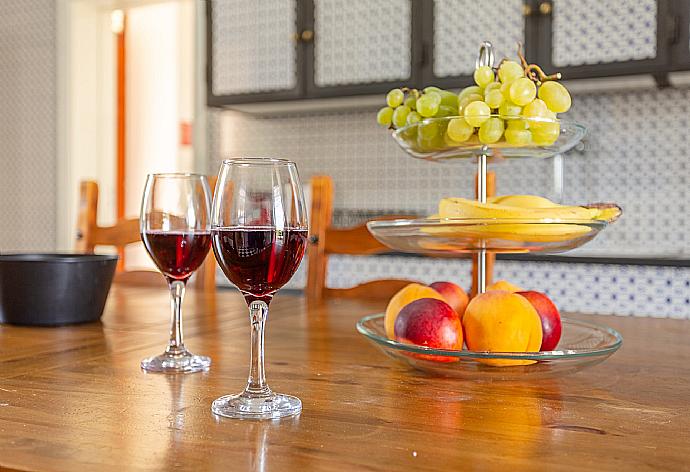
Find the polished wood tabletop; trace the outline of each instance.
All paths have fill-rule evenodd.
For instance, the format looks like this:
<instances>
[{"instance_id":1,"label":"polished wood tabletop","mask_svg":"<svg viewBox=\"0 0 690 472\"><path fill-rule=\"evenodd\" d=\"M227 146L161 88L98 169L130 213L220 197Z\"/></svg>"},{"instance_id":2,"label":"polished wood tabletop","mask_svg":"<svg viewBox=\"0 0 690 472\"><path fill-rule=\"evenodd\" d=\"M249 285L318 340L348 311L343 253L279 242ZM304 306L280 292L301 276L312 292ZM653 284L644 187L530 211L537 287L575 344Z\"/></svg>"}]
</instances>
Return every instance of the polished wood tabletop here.
<instances>
[{"instance_id":1,"label":"polished wood tabletop","mask_svg":"<svg viewBox=\"0 0 690 472\"><path fill-rule=\"evenodd\" d=\"M304 403L301 416L277 421L232 420L212 416L210 402L220 395L239 392L245 385L248 365L249 324L245 304L236 291L220 290L214 295L189 290L185 304L185 338L190 351L211 356L214 362L209 373L180 375L145 374L138 368L141 358L161 352L166 342L169 316L167 289L114 286L101 323L59 328L0 327L0 469L45 471L172 470L346 471L357 470L684 470L690 469L690 322L650 318L590 317L618 329L624 337L623 347L605 363L567 377L552 380L486 383L437 378L410 369L388 358L354 330L359 317L382 310L382 302L333 300L311 307L301 297L279 293L271 307L267 336L268 383L277 391L298 395Z\"/></svg>"}]
</instances>

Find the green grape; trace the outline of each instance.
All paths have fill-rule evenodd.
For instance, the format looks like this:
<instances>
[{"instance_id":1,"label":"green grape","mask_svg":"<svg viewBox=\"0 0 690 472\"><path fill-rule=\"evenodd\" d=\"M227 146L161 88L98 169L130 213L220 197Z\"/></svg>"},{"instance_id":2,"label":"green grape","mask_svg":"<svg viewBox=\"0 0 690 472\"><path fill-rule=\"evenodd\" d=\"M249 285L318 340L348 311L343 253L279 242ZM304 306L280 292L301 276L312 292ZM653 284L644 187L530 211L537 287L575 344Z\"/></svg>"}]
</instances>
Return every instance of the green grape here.
<instances>
[{"instance_id":1,"label":"green grape","mask_svg":"<svg viewBox=\"0 0 690 472\"><path fill-rule=\"evenodd\" d=\"M478 136L481 143L488 144L497 142L503 134L505 128L504 121L499 118L492 117L482 123L479 129Z\"/></svg>"},{"instance_id":2,"label":"green grape","mask_svg":"<svg viewBox=\"0 0 690 472\"><path fill-rule=\"evenodd\" d=\"M532 139L534 143L539 146L547 146L553 144L558 138L560 134L560 128L558 127L554 128L553 127L546 129L532 130Z\"/></svg>"},{"instance_id":3,"label":"green grape","mask_svg":"<svg viewBox=\"0 0 690 472\"><path fill-rule=\"evenodd\" d=\"M423 89L423 93L429 93L434 92L439 93L443 90L435 86L428 86Z\"/></svg>"},{"instance_id":4,"label":"green grape","mask_svg":"<svg viewBox=\"0 0 690 472\"><path fill-rule=\"evenodd\" d=\"M501 84L500 90L505 100L510 100L510 88L513 82L512 81L510 82L506 82Z\"/></svg>"},{"instance_id":5,"label":"green grape","mask_svg":"<svg viewBox=\"0 0 690 472\"><path fill-rule=\"evenodd\" d=\"M491 111L488 105L482 101L475 101L470 103L465 107L463 112L465 119L469 125L474 126L479 126L487 120L488 120L491 113Z\"/></svg>"},{"instance_id":6,"label":"green grape","mask_svg":"<svg viewBox=\"0 0 690 472\"><path fill-rule=\"evenodd\" d=\"M407 122L407 118L411 111L409 107L403 105L396 108L393 113L392 120L393 125L397 128L401 128L405 126Z\"/></svg>"},{"instance_id":7,"label":"green grape","mask_svg":"<svg viewBox=\"0 0 690 472\"><path fill-rule=\"evenodd\" d=\"M386 102L389 107L395 108L399 106L403 103L404 99L404 94L401 89L393 89L389 91L386 97Z\"/></svg>"},{"instance_id":8,"label":"green grape","mask_svg":"<svg viewBox=\"0 0 690 472\"><path fill-rule=\"evenodd\" d=\"M560 125L556 118L555 113L547 110L546 116L538 118L545 121L532 121L528 124L532 133L532 138L534 143L541 146L546 146L554 143L558 138L560 134Z\"/></svg>"},{"instance_id":9,"label":"green grape","mask_svg":"<svg viewBox=\"0 0 690 472\"><path fill-rule=\"evenodd\" d=\"M481 87L486 87L490 83L494 81L494 74L492 69L488 66L481 66L475 70L473 76L476 84Z\"/></svg>"},{"instance_id":10,"label":"green grape","mask_svg":"<svg viewBox=\"0 0 690 472\"><path fill-rule=\"evenodd\" d=\"M524 76L524 71L522 67L517 62L511 61L504 61L501 65L498 71L498 75L501 82L505 83L513 81Z\"/></svg>"},{"instance_id":11,"label":"green grape","mask_svg":"<svg viewBox=\"0 0 690 472\"><path fill-rule=\"evenodd\" d=\"M526 129L518 129L511 127L509 121L509 125L505 132L505 136L506 142L512 145L518 146L522 146L530 144L532 140L532 136L530 131Z\"/></svg>"},{"instance_id":12,"label":"green grape","mask_svg":"<svg viewBox=\"0 0 690 472\"><path fill-rule=\"evenodd\" d=\"M439 122L431 120L425 120L418 126L420 139L421 138L426 140L430 140L436 137L439 133Z\"/></svg>"},{"instance_id":13,"label":"green grape","mask_svg":"<svg viewBox=\"0 0 690 472\"><path fill-rule=\"evenodd\" d=\"M457 111L455 108L443 105L440 105L439 108L438 112L433 116L436 117L442 117L453 116L457 115Z\"/></svg>"},{"instance_id":14,"label":"green grape","mask_svg":"<svg viewBox=\"0 0 690 472\"><path fill-rule=\"evenodd\" d=\"M449 139L455 142L463 142L467 140L471 137L474 132L474 127L468 124L464 118L454 118L449 121L448 127L446 133Z\"/></svg>"},{"instance_id":15,"label":"green grape","mask_svg":"<svg viewBox=\"0 0 690 472\"><path fill-rule=\"evenodd\" d=\"M510 87L510 100L517 105L522 106L526 105L536 98L536 85L532 80L523 77L515 80Z\"/></svg>"},{"instance_id":16,"label":"green grape","mask_svg":"<svg viewBox=\"0 0 690 472\"><path fill-rule=\"evenodd\" d=\"M529 118L533 118L546 117L548 110L546 105L544 101L540 99L535 99L526 105L525 105L522 111L522 116Z\"/></svg>"},{"instance_id":17,"label":"green grape","mask_svg":"<svg viewBox=\"0 0 690 472\"><path fill-rule=\"evenodd\" d=\"M444 147L445 143L444 144L445 127L440 122L436 121L425 120L421 122L418 128L418 136L417 141L418 145L421 150L435 150Z\"/></svg>"},{"instance_id":18,"label":"green grape","mask_svg":"<svg viewBox=\"0 0 690 472\"><path fill-rule=\"evenodd\" d=\"M560 83L552 81L546 81L540 86L538 94L539 98L543 100L551 111L558 113L567 112L571 106L571 96L565 87Z\"/></svg>"},{"instance_id":19,"label":"green grape","mask_svg":"<svg viewBox=\"0 0 690 472\"><path fill-rule=\"evenodd\" d=\"M485 101L490 108L494 109L499 108L502 103L504 102L504 98L502 93L498 90L492 90L485 95Z\"/></svg>"},{"instance_id":20,"label":"green grape","mask_svg":"<svg viewBox=\"0 0 690 472\"><path fill-rule=\"evenodd\" d=\"M547 133L554 133L554 130L559 130L560 126L557 121L556 114L547 109L546 109L544 113L540 116L533 119L529 121L529 126L531 130L539 132L543 131Z\"/></svg>"},{"instance_id":21,"label":"green grape","mask_svg":"<svg viewBox=\"0 0 690 472\"><path fill-rule=\"evenodd\" d=\"M382 126L386 126L387 127L391 125L393 113L393 108L387 106L380 109L377 114L377 123Z\"/></svg>"},{"instance_id":22,"label":"green grape","mask_svg":"<svg viewBox=\"0 0 690 472\"><path fill-rule=\"evenodd\" d=\"M407 116L406 124L409 125L416 123L420 121L421 121L422 117L420 114L415 111L411 111Z\"/></svg>"},{"instance_id":23,"label":"green grape","mask_svg":"<svg viewBox=\"0 0 690 472\"><path fill-rule=\"evenodd\" d=\"M454 108L458 108L458 99L456 94L452 92L446 90L442 90L438 92L441 97L441 105L450 107Z\"/></svg>"},{"instance_id":24,"label":"green grape","mask_svg":"<svg viewBox=\"0 0 690 472\"><path fill-rule=\"evenodd\" d=\"M528 124L527 120L523 119L509 119L511 120L507 120L507 129L520 130L524 130L528 129Z\"/></svg>"},{"instance_id":25,"label":"green grape","mask_svg":"<svg viewBox=\"0 0 690 472\"><path fill-rule=\"evenodd\" d=\"M416 110L416 101L417 99L411 95L404 100L403 105L406 106L412 110Z\"/></svg>"},{"instance_id":26,"label":"green grape","mask_svg":"<svg viewBox=\"0 0 690 472\"><path fill-rule=\"evenodd\" d=\"M433 90L429 90L431 91L425 93L426 96L430 97L436 101L440 102L439 103L440 105L441 99L441 93Z\"/></svg>"},{"instance_id":27,"label":"green grape","mask_svg":"<svg viewBox=\"0 0 690 472\"><path fill-rule=\"evenodd\" d=\"M491 91L495 89L500 90L502 84L499 82L490 82L484 89L484 95L486 96Z\"/></svg>"},{"instance_id":28,"label":"green grape","mask_svg":"<svg viewBox=\"0 0 690 472\"><path fill-rule=\"evenodd\" d=\"M462 98L459 102L459 110L463 110L468 104L477 101L483 101L483 99L482 95L478 94L469 94Z\"/></svg>"},{"instance_id":29,"label":"green grape","mask_svg":"<svg viewBox=\"0 0 690 472\"><path fill-rule=\"evenodd\" d=\"M522 107L518 106L514 104L508 100L505 100L500 106L498 110L499 117L505 120L512 120L521 115Z\"/></svg>"},{"instance_id":30,"label":"green grape","mask_svg":"<svg viewBox=\"0 0 690 472\"><path fill-rule=\"evenodd\" d=\"M471 86L464 88L458 95L458 101L460 101L465 97L471 94L481 94L481 88L478 86Z\"/></svg>"},{"instance_id":31,"label":"green grape","mask_svg":"<svg viewBox=\"0 0 690 472\"><path fill-rule=\"evenodd\" d=\"M424 117L432 117L438 112L440 104L440 96L436 93L423 94L417 101L416 106L418 113Z\"/></svg>"}]
</instances>

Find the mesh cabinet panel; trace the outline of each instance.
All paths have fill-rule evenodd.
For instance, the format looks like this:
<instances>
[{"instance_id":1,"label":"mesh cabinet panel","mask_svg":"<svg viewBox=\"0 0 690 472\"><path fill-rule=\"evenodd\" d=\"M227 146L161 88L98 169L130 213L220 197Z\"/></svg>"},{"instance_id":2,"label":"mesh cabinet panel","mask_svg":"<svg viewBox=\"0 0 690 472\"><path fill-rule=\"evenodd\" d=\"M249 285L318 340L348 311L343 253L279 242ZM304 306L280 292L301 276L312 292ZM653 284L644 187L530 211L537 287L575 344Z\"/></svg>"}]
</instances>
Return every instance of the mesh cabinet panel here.
<instances>
[{"instance_id":1,"label":"mesh cabinet panel","mask_svg":"<svg viewBox=\"0 0 690 472\"><path fill-rule=\"evenodd\" d=\"M603 2L599 0L580 0L576 1L554 0L553 17L553 41L552 58L555 66L571 66L650 59L656 57L657 7L655 0L618 0L610 2Z\"/></svg>"},{"instance_id":2,"label":"mesh cabinet panel","mask_svg":"<svg viewBox=\"0 0 690 472\"><path fill-rule=\"evenodd\" d=\"M212 32L213 94L218 95L225 95L266 92L292 89L297 85L296 44L291 37L296 31L296 0L214 0L212 7Z\"/></svg>"},{"instance_id":3,"label":"mesh cabinet panel","mask_svg":"<svg viewBox=\"0 0 690 472\"><path fill-rule=\"evenodd\" d=\"M411 2L407 0L381 0L374 2L366 0L315 0L314 5L315 38L314 49L315 62L314 69L315 84L320 87L390 81L408 79L410 75L411 59Z\"/></svg>"},{"instance_id":4,"label":"mesh cabinet panel","mask_svg":"<svg viewBox=\"0 0 690 472\"><path fill-rule=\"evenodd\" d=\"M485 0L481 2L470 0L434 0L434 76L441 77L473 74L479 46L482 41L489 40L497 50L497 62L504 57L517 58L516 49L517 42L524 42L523 0Z\"/></svg>"}]
</instances>

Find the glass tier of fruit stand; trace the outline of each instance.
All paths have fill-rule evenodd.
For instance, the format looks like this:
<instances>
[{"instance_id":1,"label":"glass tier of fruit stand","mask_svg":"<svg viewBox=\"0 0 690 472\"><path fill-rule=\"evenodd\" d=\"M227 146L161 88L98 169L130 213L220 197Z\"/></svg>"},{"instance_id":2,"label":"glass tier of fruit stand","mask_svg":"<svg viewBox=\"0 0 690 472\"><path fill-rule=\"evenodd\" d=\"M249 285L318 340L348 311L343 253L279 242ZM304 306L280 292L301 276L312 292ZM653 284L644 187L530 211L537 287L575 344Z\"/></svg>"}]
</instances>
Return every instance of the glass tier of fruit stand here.
<instances>
[{"instance_id":1,"label":"glass tier of fruit stand","mask_svg":"<svg viewBox=\"0 0 690 472\"><path fill-rule=\"evenodd\" d=\"M474 292L485 293L487 277L487 253L558 253L577 248L591 240L608 225L607 221L594 219L554 218L529 219L521 218L449 218L431 217L418 219L376 220L368 222L367 226L371 234L382 243L395 251L444 257L466 257L468 253L477 255L476 276ZM582 367L603 361L619 348L622 341L620 335L610 328L568 319L563 320L565 333L558 351L531 353L479 353L467 351L447 351L402 343L386 338L382 328L382 314L361 319L357 329L391 356L426 371L461 377L471 377L477 373L485 379L492 363L479 358L499 359L493 365L513 365L510 376L520 376L527 372L551 375L578 370ZM421 146L415 137L424 127L458 117L444 117L426 119L393 131L393 138L408 155L414 158L437 162L465 162L476 159L477 181L477 201L487 203L487 166L501 161L531 158L548 158L565 153L575 147L585 135L585 127L575 122L548 118L537 118L533 120L558 124L561 133L554 142L543 146L534 145L512 146L504 141L493 144L483 144L474 138L462 143L442 143L430 146ZM493 67L494 52L490 43L484 42L480 49L477 66L486 65ZM448 363L449 359L476 361L472 362ZM506 378L506 371L498 368L500 378ZM523 116L518 119L531 120Z\"/></svg>"}]
</instances>

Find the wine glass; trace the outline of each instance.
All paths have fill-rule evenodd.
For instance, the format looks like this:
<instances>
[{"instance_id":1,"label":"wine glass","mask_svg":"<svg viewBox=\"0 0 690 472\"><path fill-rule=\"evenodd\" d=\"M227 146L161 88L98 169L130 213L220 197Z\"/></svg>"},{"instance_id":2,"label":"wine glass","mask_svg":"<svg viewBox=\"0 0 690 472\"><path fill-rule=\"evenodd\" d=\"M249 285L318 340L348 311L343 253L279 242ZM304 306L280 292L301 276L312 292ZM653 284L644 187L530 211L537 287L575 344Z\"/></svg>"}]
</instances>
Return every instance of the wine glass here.
<instances>
[{"instance_id":1,"label":"wine glass","mask_svg":"<svg viewBox=\"0 0 690 472\"><path fill-rule=\"evenodd\" d=\"M266 384L264 366L264 331L269 305L275 293L293 276L303 257L307 241L307 217L303 194L295 162L270 158L238 158L223 161L217 182L212 211L212 239L215 256L226 277L242 292L248 305L251 325L251 355L248 382L242 393L220 397L213 402L212 411L218 415L235 418L272 419L299 414L302 408L301 401L296 397L273 392Z\"/></svg>"},{"instance_id":2,"label":"wine glass","mask_svg":"<svg viewBox=\"0 0 690 472\"><path fill-rule=\"evenodd\" d=\"M209 369L211 362L209 357L191 354L186 348L183 341L182 320L182 306L186 283L193 273L203 262L210 248L211 241L210 226L210 191L206 177L202 175L170 173L148 175L142 201L140 217L140 226L141 238L151 258L167 280L171 293L171 319L170 338L168 346L163 354L142 360L141 368L148 372L159 372L182 373L205 371Z\"/></svg>"}]
</instances>

